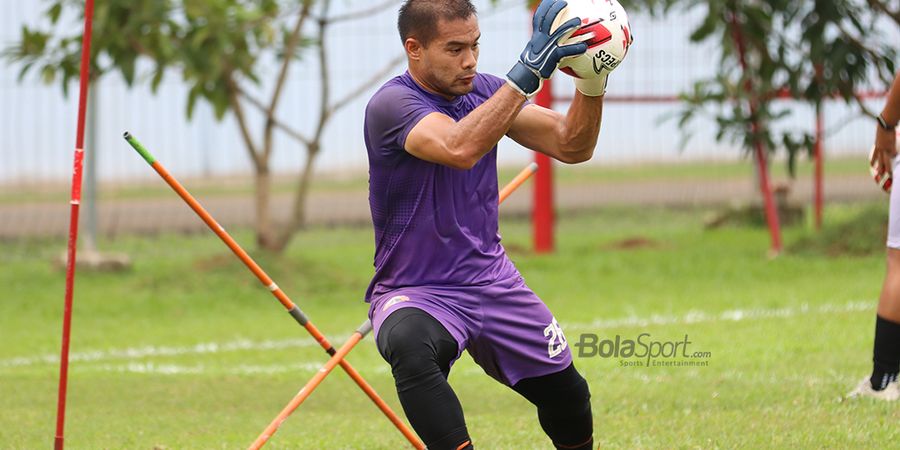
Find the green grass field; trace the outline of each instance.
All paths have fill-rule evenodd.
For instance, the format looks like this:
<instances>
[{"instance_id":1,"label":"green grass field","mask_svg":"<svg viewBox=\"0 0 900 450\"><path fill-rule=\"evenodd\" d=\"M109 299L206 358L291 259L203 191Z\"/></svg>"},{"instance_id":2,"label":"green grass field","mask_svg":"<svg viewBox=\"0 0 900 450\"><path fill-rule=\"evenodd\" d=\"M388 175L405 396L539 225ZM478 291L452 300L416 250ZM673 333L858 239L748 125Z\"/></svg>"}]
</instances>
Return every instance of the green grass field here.
<instances>
[{"instance_id":1,"label":"green grass field","mask_svg":"<svg viewBox=\"0 0 900 450\"><path fill-rule=\"evenodd\" d=\"M881 251L867 256L825 256L815 251L795 252L770 261L765 257L769 239L763 229L735 227L703 231L704 211L640 210L635 207L560 218L557 253L548 256L529 253L529 226L523 222L503 222L504 242L531 287L551 306L573 345L582 333L633 339L644 332L659 340L682 340L688 334L692 350L710 352L708 367L622 367L615 358L576 357L576 364L589 381L593 395L596 440L603 448L875 448L895 445L900 415L895 406L871 401L838 401L870 368L874 310L884 269ZM239 448L247 446L327 358L214 235L193 236L133 237L106 243L105 249L128 252L134 260L133 271L121 274L79 272L76 288L67 436L68 448ZM65 247L62 241L0 244L0 447L5 448L48 448L53 441L64 278L49 262ZM312 230L298 237L285 257L259 256L258 261L337 346L365 319L366 306L361 299L371 272L371 231L367 229ZM268 448L351 449L403 449L404 440L348 378L338 369L280 429ZM464 355L449 379L462 400L475 444L484 449L549 449L531 405L488 377ZM391 376L369 337L350 356L350 361L399 413ZM862 206L832 206L825 217L830 227L849 221L867 209ZM794 229L786 232L787 243L816 241L810 230ZM249 246L253 237L244 231L236 237Z\"/></svg>"}]
</instances>

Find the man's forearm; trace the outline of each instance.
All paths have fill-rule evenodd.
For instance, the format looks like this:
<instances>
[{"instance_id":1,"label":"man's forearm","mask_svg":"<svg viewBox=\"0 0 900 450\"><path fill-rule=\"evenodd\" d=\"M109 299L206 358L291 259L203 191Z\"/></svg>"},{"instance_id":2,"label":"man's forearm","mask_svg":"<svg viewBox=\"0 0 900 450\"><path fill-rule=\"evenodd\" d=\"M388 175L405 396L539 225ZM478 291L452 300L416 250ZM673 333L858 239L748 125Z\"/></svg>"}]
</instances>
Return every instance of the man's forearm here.
<instances>
[{"instance_id":1,"label":"man's forearm","mask_svg":"<svg viewBox=\"0 0 900 450\"><path fill-rule=\"evenodd\" d=\"M570 154L574 160L587 160L592 156L598 137L602 118L603 96L595 97L586 96L577 91L560 130L560 151L566 154Z\"/></svg>"},{"instance_id":2,"label":"man's forearm","mask_svg":"<svg viewBox=\"0 0 900 450\"><path fill-rule=\"evenodd\" d=\"M521 109L525 101L525 97L505 83L494 95L466 116L455 125L448 136L447 145L450 149L460 152L461 156L471 160L472 165L491 150L507 132Z\"/></svg>"},{"instance_id":3,"label":"man's forearm","mask_svg":"<svg viewBox=\"0 0 900 450\"><path fill-rule=\"evenodd\" d=\"M889 91L887 101L882 112L882 116L886 122L892 125L900 121L900 72L898 72Z\"/></svg>"}]
</instances>

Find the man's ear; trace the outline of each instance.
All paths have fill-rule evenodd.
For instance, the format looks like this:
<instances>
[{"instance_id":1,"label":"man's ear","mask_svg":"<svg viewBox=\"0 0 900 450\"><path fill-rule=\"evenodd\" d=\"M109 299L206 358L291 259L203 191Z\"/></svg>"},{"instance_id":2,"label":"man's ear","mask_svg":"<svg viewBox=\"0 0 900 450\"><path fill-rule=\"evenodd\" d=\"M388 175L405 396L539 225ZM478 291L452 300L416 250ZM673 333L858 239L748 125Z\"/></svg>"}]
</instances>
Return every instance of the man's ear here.
<instances>
[{"instance_id":1,"label":"man's ear","mask_svg":"<svg viewBox=\"0 0 900 450\"><path fill-rule=\"evenodd\" d=\"M408 56L412 60L420 60L421 58L424 47L417 39L411 37L406 39L404 43L405 50Z\"/></svg>"}]
</instances>

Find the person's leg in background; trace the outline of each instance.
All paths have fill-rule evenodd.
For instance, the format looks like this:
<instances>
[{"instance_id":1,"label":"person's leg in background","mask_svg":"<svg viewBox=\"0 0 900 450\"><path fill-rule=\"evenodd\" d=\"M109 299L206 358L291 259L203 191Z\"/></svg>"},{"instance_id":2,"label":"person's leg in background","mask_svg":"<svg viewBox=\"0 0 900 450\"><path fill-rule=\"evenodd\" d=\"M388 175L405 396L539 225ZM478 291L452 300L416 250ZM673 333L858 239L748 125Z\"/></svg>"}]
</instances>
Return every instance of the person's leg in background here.
<instances>
[{"instance_id":1,"label":"person's leg in background","mask_svg":"<svg viewBox=\"0 0 900 450\"><path fill-rule=\"evenodd\" d=\"M873 367L871 375L862 381L848 396L852 397L865 396L894 401L900 398L900 390L896 382L900 366L900 189L892 189L890 196L890 203L887 245L886 270L877 310L873 350ZM894 169L898 160L894 159Z\"/></svg>"},{"instance_id":2,"label":"person's leg in background","mask_svg":"<svg viewBox=\"0 0 900 450\"><path fill-rule=\"evenodd\" d=\"M880 391L886 389L889 384L896 382L898 373L900 369L900 251L896 248L888 248L887 255L887 269L880 296L876 319L875 333L873 349L873 371L870 377L870 383L873 390Z\"/></svg>"}]
</instances>

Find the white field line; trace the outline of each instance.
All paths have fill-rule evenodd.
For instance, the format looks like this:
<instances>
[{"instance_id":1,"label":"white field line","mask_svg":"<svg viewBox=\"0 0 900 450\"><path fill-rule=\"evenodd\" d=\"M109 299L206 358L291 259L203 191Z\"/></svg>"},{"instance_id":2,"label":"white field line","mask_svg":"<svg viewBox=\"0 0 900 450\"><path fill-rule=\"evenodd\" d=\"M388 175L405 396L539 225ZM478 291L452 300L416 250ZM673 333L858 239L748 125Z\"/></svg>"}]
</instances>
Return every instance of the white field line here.
<instances>
[{"instance_id":1,"label":"white field line","mask_svg":"<svg viewBox=\"0 0 900 450\"><path fill-rule=\"evenodd\" d=\"M312 347L319 345L311 337L276 340L252 341L245 338L223 343L209 342L184 347L148 346L132 348L104 350L95 350L71 353L69 358L70 362L90 362L121 359L128 360L136 360L149 357L159 357L223 353L241 351L257 351L280 350L289 348ZM46 354L41 356L27 357L22 357L0 360L0 368L28 366L40 364L58 364L60 355ZM350 337L341 335L335 342L341 343Z\"/></svg>"},{"instance_id":2,"label":"white field line","mask_svg":"<svg viewBox=\"0 0 900 450\"><path fill-rule=\"evenodd\" d=\"M123 373L146 374L177 375L214 374L241 375L269 375L285 373L314 373L320 370L324 362L268 365L239 365L217 366L195 365L161 364L150 362L131 362L123 364L101 364L84 366L81 371L91 372L93 371ZM367 370L367 372L388 372L387 365L379 370Z\"/></svg>"},{"instance_id":3,"label":"white field line","mask_svg":"<svg viewBox=\"0 0 900 450\"><path fill-rule=\"evenodd\" d=\"M325 361L313 363L258 365L211 366L199 365L160 364L149 362L132 362L120 364L100 364L81 366L77 369L81 372L104 372L138 374L168 375L270 375L288 373L294 374L303 373L311 375L321 370ZM356 369L364 370L366 375L390 375L390 367L385 363L362 367L355 365ZM457 369L453 371L454 376L480 376L484 374L483 370L478 366ZM335 368L333 372L341 372L340 368Z\"/></svg>"},{"instance_id":4,"label":"white field line","mask_svg":"<svg viewBox=\"0 0 900 450\"><path fill-rule=\"evenodd\" d=\"M855 301L843 304L828 304L817 306L803 305L774 309L738 309L715 313L692 311L682 315L652 315L648 317L635 316L617 319L601 320L585 323L571 323L563 325L566 330L596 330L613 328L724 322L738 322L751 320L788 318L807 315L875 311L874 301ZM132 348L77 352L70 354L70 362L94 362L116 360L132 361L152 357L164 357L248 351L266 351L305 347L313 347L318 344L310 338L292 338L294 339L254 341L243 339L222 343L208 342L184 347L148 346ZM55 354L46 354L41 356L21 357L0 360L0 368L9 368L48 364L58 364L59 356ZM123 367L125 372L140 372L144 366L147 372L162 373L169 369L173 373L188 373L202 366L139 365L109 366L109 370L118 370ZM277 366L243 366L235 369L238 373L273 373L295 370L300 366L292 365ZM332 341L336 345L345 341L350 336L341 336ZM321 364L315 364L316 371Z\"/></svg>"}]
</instances>

